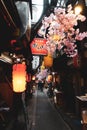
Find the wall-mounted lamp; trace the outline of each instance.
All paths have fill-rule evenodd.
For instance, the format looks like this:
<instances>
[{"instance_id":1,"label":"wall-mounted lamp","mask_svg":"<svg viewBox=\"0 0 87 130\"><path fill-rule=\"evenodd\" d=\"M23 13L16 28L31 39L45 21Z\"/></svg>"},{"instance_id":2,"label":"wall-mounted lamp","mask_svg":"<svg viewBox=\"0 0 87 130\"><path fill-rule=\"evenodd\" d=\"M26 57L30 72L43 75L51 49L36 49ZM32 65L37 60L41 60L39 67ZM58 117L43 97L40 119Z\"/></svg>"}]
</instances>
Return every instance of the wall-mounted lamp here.
<instances>
[{"instance_id":1,"label":"wall-mounted lamp","mask_svg":"<svg viewBox=\"0 0 87 130\"><path fill-rule=\"evenodd\" d=\"M12 72L13 76L13 91L16 92L22 92L26 90L26 65L24 64L14 64L13 67L13 74Z\"/></svg>"}]
</instances>

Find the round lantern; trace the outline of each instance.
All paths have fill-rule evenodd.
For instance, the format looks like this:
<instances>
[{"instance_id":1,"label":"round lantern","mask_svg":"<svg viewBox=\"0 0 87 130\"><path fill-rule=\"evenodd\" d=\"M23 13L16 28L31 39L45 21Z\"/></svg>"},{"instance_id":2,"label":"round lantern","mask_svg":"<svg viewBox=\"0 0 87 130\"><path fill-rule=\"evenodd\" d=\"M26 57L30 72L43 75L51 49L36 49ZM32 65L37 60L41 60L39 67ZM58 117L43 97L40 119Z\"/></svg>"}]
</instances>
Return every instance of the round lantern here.
<instances>
[{"instance_id":1,"label":"round lantern","mask_svg":"<svg viewBox=\"0 0 87 130\"><path fill-rule=\"evenodd\" d=\"M13 67L13 74L12 72L13 80L13 91L16 92L22 92L26 90L26 65L24 64L14 64Z\"/></svg>"},{"instance_id":2,"label":"round lantern","mask_svg":"<svg viewBox=\"0 0 87 130\"><path fill-rule=\"evenodd\" d=\"M36 78L35 75L33 75L32 78L33 82Z\"/></svg>"},{"instance_id":3,"label":"round lantern","mask_svg":"<svg viewBox=\"0 0 87 130\"><path fill-rule=\"evenodd\" d=\"M52 74L48 75L47 80L47 82L52 82L52 75L50 75Z\"/></svg>"},{"instance_id":4,"label":"round lantern","mask_svg":"<svg viewBox=\"0 0 87 130\"><path fill-rule=\"evenodd\" d=\"M47 67L52 67L53 63L53 56L52 58L51 54L46 55L48 56L44 56L44 66Z\"/></svg>"}]
</instances>

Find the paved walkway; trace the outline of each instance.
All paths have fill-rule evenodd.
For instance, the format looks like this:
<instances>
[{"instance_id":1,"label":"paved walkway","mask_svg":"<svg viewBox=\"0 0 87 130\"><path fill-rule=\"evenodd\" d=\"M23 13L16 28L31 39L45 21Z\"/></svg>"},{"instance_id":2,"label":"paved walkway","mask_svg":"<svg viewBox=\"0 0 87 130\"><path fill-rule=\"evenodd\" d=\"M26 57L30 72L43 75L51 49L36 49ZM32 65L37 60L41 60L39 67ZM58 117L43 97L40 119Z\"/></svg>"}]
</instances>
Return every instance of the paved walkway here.
<instances>
[{"instance_id":1,"label":"paved walkway","mask_svg":"<svg viewBox=\"0 0 87 130\"><path fill-rule=\"evenodd\" d=\"M63 114L63 117L60 113L58 109L56 109L50 100L47 96L45 91L43 92L39 92L41 91L37 90L34 95L32 99L33 100L32 109L33 107L32 111L31 108L29 111L30 115L29 113L30 117L29 118L31 126L30 124L30 130L81 130L81 129L80 125L78 125L76 126L75 122L72 121L74 120L71 120L68 118ZM33 109L33 114L32 112Z\"/></svg>"},{"instance_id":2,"label":"paved walkway","mask_svg":"<svg viewBox=\"0 0 87 130\"><path fill-rule=\"evenodd\" d=\"M58 112L50 101L49 99L44 92L40 92L38 89L34 95L33 104L35 106L32 107L33 109L33 114L31 114L32 112L30 112L32 110L29 110L30 116L29 119L31 121L31 125L30 129L33 130L71 130L71 129L67 123L66 123Z\"/></svg>"},{"instance_id":3,"label":"paved walkway","mask_svg":"<svg viewBox=\"0 0 87 130\"><path fill-rule=\"evenodd\" d=\"M81 130L80 124L79 125L75 125L75 122L71 119L66 116L64 115L66 114L61 113L60 110L57 109L47 96L46 91L42 92L40 90L36 90L31 99L28 100L27 103L26 107L27 113L24 113L27 115L27 119L25 122L25 118L23 110L22 112L21 110L19 116L18 114L18 119L14 124L14 119L12 119L8 127L5 129L3 130ZM77 122L81 123L79 121Z\"/></svg>"}]
</instances>

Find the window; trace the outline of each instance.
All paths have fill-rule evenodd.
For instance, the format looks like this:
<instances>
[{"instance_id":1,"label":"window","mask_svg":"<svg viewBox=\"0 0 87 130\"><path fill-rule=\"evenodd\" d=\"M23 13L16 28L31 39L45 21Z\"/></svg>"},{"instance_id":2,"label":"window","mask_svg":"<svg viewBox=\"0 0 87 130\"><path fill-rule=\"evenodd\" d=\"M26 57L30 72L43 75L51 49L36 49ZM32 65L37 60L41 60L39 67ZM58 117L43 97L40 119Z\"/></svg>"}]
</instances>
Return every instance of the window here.
<instances>
[{"instance_id":1,"label":"window","mask_svg":"<svg viewBox=\"0 0 87 130\"><path fill-rule=\"evenodd\" d=\"M38 1L34 0L32 0L32 21L31 21L33 25L34 23L35 25L36 21L37 23L40 18L43 12L44 1L42 0Z\"/></svg>"}]
</instances>

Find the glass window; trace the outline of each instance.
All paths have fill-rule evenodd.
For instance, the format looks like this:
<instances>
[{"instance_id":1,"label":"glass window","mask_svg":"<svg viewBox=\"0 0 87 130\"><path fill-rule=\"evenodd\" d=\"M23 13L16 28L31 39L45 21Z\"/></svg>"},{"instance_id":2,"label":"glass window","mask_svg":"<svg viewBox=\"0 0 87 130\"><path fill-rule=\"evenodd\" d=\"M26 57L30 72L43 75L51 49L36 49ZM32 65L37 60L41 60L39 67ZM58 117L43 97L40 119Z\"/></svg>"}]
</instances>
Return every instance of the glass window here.
<instances>
[{"instance_id":1,"label":"glass window","mask_svg":"<svg viewBox=\"0 0 87 130\"><path fill-rule=\"evenodd\" d=\"M43 7L44 1L42 0L38 1L34 0L32 0L32 21L31 21L33 25L34 23L35 25L36 21L37 23L40 18L43 12Z\"/></svg>"},{"instance_id":2,"label":"glass window","mask_svg":"<svg viewBox=\"0 0 87 130\"><path fill-rule=\"evenodd\" d=\"M32 4L43 5L44 1L45 0L32 0Z\"/></svg>"},{"instance_id":3,"label":"glass window","mask_svg":"<svg viewBox=\"0 0 87 130\"><path fill-rule=\"evenodd\" d=\"M34 23L35 25L36 21L37 23L40 18L43 12L43 6L41 5L32 5L32 20L31 21L33 25Z\"/></svg>"}]
</instances>

